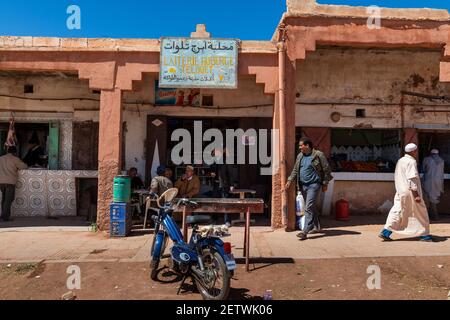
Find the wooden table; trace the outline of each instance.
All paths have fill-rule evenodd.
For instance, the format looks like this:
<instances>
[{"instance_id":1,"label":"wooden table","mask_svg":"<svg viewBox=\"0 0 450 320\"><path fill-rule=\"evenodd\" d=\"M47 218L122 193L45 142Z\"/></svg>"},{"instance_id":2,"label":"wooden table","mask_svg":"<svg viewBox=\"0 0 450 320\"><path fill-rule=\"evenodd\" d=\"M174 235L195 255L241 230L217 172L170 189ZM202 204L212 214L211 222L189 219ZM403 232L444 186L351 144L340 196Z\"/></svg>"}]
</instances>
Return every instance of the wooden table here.
<instances>
[{"instance_id":1,"label":"wooden table","mask_svg":"<svg viewBox=\"0 0 450 320\"><path fill-rule=\"evenodd\" d=\"M241 200L246 198L245 196L246 194L250 194L255 195L256 193L256 191L255 190L245 189L234 189L229 191L230 194L239 194ZM231 223L233 225L239 223L244 223L246 222L245 217L245 212L240 212L240 219L238 220L232 220ZM252 220L250 221L253 223L256 221Z\"/></svg>"},{"instance_id":2,"label":"wooden table","mask_svg":"<svg viewBox=\"0 0 450 320\"><path fill-rule=\"evenodd\" d=\"M186 221L187 216L193 213L217 214L234 213L246 212L246 219L244 239L244 254L246 266L246 271L249 271L250 225L250 218L251 214L264 214L264 203L263 199L258 199L254 198L250 199L216 198L196 198L190 200L198 203L198 208L192 208L182 207L178 208L175 204L174 212L183 212L182 228L184 240L187 243L188 233L188 228ZM178 199L173 202L177 203Z\"/></svg>"}]
</instances>

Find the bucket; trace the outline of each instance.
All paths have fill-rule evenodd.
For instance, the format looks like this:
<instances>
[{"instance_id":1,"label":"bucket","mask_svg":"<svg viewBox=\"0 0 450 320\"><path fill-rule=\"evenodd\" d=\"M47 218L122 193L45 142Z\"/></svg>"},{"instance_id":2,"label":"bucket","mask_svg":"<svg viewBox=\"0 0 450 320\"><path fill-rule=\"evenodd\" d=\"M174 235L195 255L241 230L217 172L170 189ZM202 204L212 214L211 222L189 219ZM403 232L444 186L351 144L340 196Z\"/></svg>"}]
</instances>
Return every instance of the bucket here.
<instances>
[{"instance_id":1,"label":"bucket","mask_svg":"<svg viewBox=\"0 0 450 320\"><path fill-rule=\"evenodd\" d=\"M113 193L113 202L129 202L131 197L131 178L128 176L118 176L114 178Z\"/></svg>"}]
</instances>

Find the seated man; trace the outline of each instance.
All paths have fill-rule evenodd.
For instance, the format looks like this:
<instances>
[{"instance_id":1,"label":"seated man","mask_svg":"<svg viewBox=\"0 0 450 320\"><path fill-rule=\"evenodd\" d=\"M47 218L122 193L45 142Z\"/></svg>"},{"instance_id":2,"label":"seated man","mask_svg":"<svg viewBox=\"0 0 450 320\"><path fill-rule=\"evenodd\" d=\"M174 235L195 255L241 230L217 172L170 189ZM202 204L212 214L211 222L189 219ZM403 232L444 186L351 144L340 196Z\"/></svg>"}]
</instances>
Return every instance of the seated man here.
<instances>
[{"instance_id":1,"label":"seated man","mask_svg":"<svg viewBox=\"0 0 450 320\"><path fill-rule=\"evenodd\" d=\"M129 169L128 174L131 179L131 190L139 190L143 188L144 186L144 184L138 174L137 168L133 168L135 167Z\"/></svg>"},{"instance_id":2,"label":"seated man","mask_svg":"<svg viewBox=\"0 0 450 320\"><path fill-rule=\"evenodd\" d=\"M166 191L171 188L173 188L173 184L165 175L166 171L166 167L162 165L157 168L157 176L152 179L150 187L150 191L155 193L159 196L160 196Z\"/></svg>"},{"instance_id":3,"label":"seated man","mask_svg":"<svg viewBox=\"0 0 450 320\"><path fill-rule=\"evenodd\" d=\"M163 193L169 189L173 188L173 184L171 180L170 180L165 176L166 170L166 166L162 165L157 168L157 176L152 179L149 190L156 194L160 197ZM157 213L158 209L155 206L155 202L152 202L152 197L147 197L145 211L147 217L148 211L150 209ZM144 224L146 223L144 220Z\"/></svg>"},{"instance_id":4,"label":"seated man","mask_svg":"<svg viewBox=\"0 0 450 320\"><path fill-rule=\"evenodd\" d=\"M185 174L175 183L175 188L179 189L178 197L185 198L194 198L199 195L201 185L199 177L194 173L194 168L191 166L187 166Z\"/></svg>"}]
</instances>

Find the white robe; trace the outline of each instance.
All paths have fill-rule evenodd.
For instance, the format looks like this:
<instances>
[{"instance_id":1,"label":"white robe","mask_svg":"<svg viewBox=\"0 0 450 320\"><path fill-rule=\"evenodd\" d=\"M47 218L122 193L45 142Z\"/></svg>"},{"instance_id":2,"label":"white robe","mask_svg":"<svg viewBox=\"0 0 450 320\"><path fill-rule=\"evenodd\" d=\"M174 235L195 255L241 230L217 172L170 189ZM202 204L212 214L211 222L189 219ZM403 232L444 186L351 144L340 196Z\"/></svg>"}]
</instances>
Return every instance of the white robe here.
<instances>
[{"instance_id":1,"label":"white robe","mask_svg":"<svg viewBox=\"0 0 450 320\"><path fill-rule=\"evenodd\" d=\"M435 156L426 157L423 161L424 177L424 184L423 186L424 192L431 203L438 204L440 196L444 191L444 167L445 163L443 159L437 155Z\"/></svg>"},{"instance_id":2,"label":"white robe","mask_svg":"<svg viewBox=\"0 0 450 320\"><path fill-rule=\"evenodd\" d=\"M390 211L386 222L385 229L401 234L413 236L422 236L429 235L429 216L423 199L423 195L416 161L411 155L406 155L398 161L395 172L395 180L396 194L394 200L394 205ZM413 195L412 190L417 191L422 200L419 204L416 202Z\"/></svg>"}]
</instances>

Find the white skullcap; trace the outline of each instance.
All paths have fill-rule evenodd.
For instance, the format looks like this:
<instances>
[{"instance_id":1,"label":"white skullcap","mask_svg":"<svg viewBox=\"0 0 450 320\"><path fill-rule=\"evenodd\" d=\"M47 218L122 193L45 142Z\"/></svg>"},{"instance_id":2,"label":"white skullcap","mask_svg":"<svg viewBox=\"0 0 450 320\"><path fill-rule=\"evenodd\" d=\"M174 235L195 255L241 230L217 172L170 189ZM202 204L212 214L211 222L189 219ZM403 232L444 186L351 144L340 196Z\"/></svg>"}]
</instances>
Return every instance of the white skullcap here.
<instances>
[{"instance_id":1,"label":"white skullcap","mask_svg":"<svg viewBox=\"0 0 450 320\"><path fill-rule=\"evenodd\" d=\"M432 149L431 152L431 154L439 154L439 150L435 149Z\"/></svg>"},{"instance_id":2,"label":"white skullcap","mask_svg":"<svg viewBox=\"0 0 450 320\"><path fill-rule=\"evenodd\" d=\"M412 143L411 143L407 145L406 144L405 151L405 152L409 153L414 151L418 149L416 148L418 148L416 144Z\"/></svg>"}]
</instances>

